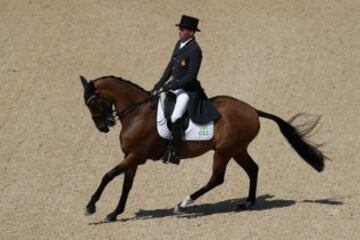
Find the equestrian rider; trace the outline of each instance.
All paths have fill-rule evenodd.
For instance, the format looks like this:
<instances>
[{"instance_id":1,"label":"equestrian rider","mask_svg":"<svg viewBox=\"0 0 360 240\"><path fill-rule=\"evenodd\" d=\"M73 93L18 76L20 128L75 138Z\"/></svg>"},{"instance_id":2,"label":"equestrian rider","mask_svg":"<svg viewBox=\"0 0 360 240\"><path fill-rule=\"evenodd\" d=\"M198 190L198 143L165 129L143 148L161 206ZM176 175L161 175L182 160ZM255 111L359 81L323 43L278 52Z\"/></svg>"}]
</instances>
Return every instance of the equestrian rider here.
<instances>
[{"instance_id":1,"label":"equestrian rider","mask_svg":"<svg viewBox=\"0 0 360 240\"><path fill-rule=\"evenodd\" d=\"M189 16L183 15L179 24L175 25L179 27L179 39L176 44L169 62L161 78L155 85L152 91L157 93L161 88L165 91L170 91L176 95L176 103L171 118L171 128L172 138L169 142L168 148L164 157L164 161L178 164L180 160L181 147L183 134L182 117L186 110L192 122L199 124L204 124L218 119L220 115L208 99L197 78L201 63L202 57L202 52L195 38L195 32L200 32L198 25L199 19Z\"/></svg>"}]
</instances>

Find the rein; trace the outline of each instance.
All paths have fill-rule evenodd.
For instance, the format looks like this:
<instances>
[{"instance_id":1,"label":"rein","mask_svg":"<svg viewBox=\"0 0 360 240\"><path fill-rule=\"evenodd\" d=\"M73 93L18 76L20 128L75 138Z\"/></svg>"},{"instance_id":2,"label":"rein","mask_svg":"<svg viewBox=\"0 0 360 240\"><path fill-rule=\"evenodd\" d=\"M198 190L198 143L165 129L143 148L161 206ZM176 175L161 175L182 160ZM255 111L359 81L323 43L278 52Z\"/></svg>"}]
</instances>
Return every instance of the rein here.
<instances>
[{"instance_id":1,"label":"rein","mask_svg":"<svg viewBox=\"0 0 360 240\"><path fill-rule=\"evenodd\" d=\"M128 113L134 110L138 107L149 102L152 102L158 99L161 96L159 96L164 90L160 91L157 91L154 95L152 90L151 92L150 90L150 96L147 97L127 107L123 110L119 112L115 109L113 109L111 113L105 113L96 114L92 116L93 119L98 118L109 116L109 114L111 114L111 116L115 118L117 116L119 120L120 120L125 117ZM95 90L95 94L90 97L86 102L87 105L91 102L93 98L98 97L99 97L104 100L111 103L111 101L108 96L107 96L96 91Z\"/></svg>"},{"instance_id":2,"label":"rein","mask_svg":"<svg viewBox=\"0 0 360 240\"><path fill-rule=\"evenodd\" d=\"M161 92L157 92L157 93L153 95L154 94L150 93L151 95L148 97L131 105L123 110L119 112L118 112L115 110L113 110L113 113L115 113L117 117L118 115L119 120L124 117L130 112L134 110L141 105L145 104L146 103L151 102L159 98L159 94L163 92L162 90Z\"/></svg>"}]
</instances>

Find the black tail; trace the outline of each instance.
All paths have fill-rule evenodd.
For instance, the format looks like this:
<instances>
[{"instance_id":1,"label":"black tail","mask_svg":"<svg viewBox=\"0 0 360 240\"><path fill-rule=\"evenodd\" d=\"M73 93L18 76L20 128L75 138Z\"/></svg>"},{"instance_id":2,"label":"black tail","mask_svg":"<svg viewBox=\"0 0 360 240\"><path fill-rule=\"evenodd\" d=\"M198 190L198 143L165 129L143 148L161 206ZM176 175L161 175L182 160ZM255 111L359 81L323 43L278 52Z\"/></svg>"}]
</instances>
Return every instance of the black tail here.
<instances>
[{"instance_id":1,"label":"black tail","mask_svg":"<svg viewBox=\"0 0 360 240\"><path fill-rule=\"evenodd\" d=\"M324 162L327 158L319 149L319 145L312 143L306 138L307 134L311 132L320 120L319 116L315 121L306 123L297 128L291 125L291 124L295 119L304 114L298 114L293 117L287 122L275 115L264 112L257 110L259 116L273 120L277 123L282 133L290 144L301 157L310 165L320 173L324 168ZM301 127L305 129L297 129Z\"/></svg>"}]
</instances>

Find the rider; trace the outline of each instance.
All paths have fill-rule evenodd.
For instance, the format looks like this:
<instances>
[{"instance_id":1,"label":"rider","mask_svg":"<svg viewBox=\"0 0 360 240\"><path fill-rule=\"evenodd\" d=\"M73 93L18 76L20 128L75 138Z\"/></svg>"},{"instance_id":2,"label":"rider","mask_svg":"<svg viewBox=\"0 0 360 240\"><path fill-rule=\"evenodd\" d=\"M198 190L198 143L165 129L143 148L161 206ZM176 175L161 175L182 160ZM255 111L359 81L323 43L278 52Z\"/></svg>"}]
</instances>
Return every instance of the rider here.
<instances>
[{"instance_id":1,"label":"rider","mask_svg":"<svg viewBox=\"0 0 360 240\"><path fill-rule=\"evenodd\" d=\"M164 157L165 161L178 164L180 160L180 156L182 140L182 116L186 110L191 120L198 124L204 124L218 119L221 116L208 99L197 78L201 63L202 57L202 52L195 38L195 32L200 32L198 25L199 19L186 15L182 15L180 23L175 25L179 27L179 39L176 44L170 60L160 80L154 85L153 92L157 92L161 88L166 91L171 90L176 96L176 103L171 118L172 123L171 128L172 138L169 143L168 149Z\"/></svg>"}]
</instances>

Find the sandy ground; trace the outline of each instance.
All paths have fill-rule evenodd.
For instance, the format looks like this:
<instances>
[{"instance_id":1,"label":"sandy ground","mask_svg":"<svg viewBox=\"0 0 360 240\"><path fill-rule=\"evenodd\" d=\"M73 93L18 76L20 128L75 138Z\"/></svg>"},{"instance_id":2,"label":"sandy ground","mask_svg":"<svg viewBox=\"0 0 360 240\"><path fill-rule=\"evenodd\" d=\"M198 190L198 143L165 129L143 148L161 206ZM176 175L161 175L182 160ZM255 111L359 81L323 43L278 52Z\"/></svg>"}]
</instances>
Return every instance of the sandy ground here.
<instances>
[{"instance_id":1,"label":"sandy ground","mask_svg":"<svg viewBox=\"0 0 360 240\"><path fill-rule=\"evenodd\" d=\"M360 1L185 1L104 1L0 0L0 239L265 239L360 239L360 216L358 208L360 197L359 135L360 131L359 111L360 95ZM300 111L323 115L321 125L313 139L327 144L322 149L333 159L322 174L318 174L301 160L289 146L274 123L263 119L260 134L251 146L250 151L260 167L257 207L247 211L235 211L236 204L248 195L248 177L233 161L229 165L224 184L198 200L186 215L174 216L171 210L180 200L207 182L211 169L211 153L183 162L179 167L150 162L139 169L125 212L116 223L91 225L101 220L116 206L122 183L121 176L107 188L98 204L98 212L92 217L83 216L83 208L105 172L122 159L118 141L119 125L107 135L97 132L83 101L78 75L82 74L90 79L112 74L124 77L150 89L159 78L169 58L177 37L177 30L174 25L183 13L199 17L201 33L197 35L204 57L199 77L209 96L225 94L239 98L260 109L277 114L287 119Z\"/></svg>"}]
</instances>

